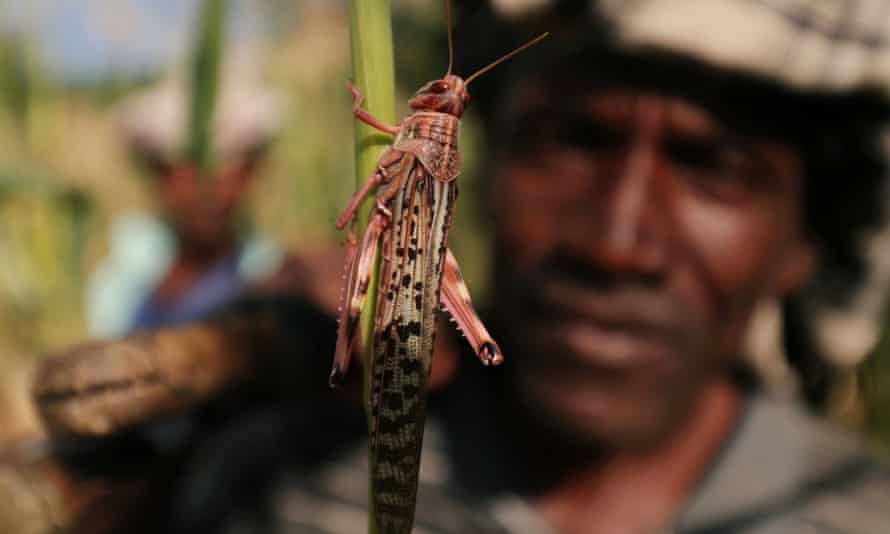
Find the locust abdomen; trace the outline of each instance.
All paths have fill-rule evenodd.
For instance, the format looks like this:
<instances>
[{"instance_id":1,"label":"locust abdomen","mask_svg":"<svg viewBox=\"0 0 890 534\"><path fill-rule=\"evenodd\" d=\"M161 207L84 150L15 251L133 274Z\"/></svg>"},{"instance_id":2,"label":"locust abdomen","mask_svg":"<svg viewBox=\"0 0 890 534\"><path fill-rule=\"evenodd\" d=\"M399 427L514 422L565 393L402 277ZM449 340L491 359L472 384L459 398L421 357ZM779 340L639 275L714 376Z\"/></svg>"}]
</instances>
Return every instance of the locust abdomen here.
<instances>
[{"instance_id":1,"label":"locust abdomen","mask_svg":"<svg viewBox=\"0 0 890 534\"><path fill-rule=\"evenodd\" d=\"M440 287L447 249L447 240L457 188L453 181L443 182L432 177L418 161L402 190L392 199L393 210L399 212L390 238L384 241L381 280L385 282L378 298L378 324L372 368L371 415L370 419L372 482L378 525L382 534L406 534L410 532L415 508L426 407L427 387L432 360L436 317L439 308Z\"/></svg>"}]
</instances>

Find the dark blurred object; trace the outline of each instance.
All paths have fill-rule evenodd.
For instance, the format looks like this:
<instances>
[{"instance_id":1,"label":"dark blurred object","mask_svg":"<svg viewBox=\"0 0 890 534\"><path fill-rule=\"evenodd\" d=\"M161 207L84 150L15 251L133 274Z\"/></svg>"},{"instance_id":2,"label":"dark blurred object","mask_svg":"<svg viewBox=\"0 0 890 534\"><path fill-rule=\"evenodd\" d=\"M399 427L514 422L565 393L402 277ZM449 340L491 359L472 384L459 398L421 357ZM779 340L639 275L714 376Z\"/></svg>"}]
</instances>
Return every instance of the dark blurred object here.
<instances>
[{"instance_id":1,"label":"dark blurred object","mask_svg":"<svg viewBox=\"0 0 890 534\"><path fill-rule=\"evenodd\" d=\"M36 380L35 399L73 485L92 484L106 489L95 496L95 502L77 514L77 533L117 532L121 529L143 532L209 532L243 515L258 521L267 513L265 495L276 485L278 469L287 464L298 472L312 467L364 433L363 417L359 405L347 397L338 399L328 393L326 383L329 362L316 356L327 353L334 342L335 325L330 316L304 300L293 297L260 296L247 298L209 323L74 348L44 362ZM101 519L101 527L91 523Z\"/></svg>"}]
</instances>

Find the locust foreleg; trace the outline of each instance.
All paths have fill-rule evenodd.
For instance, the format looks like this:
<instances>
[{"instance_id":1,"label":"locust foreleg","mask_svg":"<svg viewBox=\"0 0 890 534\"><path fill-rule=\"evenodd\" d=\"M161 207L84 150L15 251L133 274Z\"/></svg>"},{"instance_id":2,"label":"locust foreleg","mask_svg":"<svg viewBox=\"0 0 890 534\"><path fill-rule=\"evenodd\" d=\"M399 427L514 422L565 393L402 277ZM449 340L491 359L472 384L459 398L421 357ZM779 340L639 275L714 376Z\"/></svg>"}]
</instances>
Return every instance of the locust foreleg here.
<instances>
[{"instance_id":1,"label":"locust foreleg","mask_svg":"<svg viewBox=\"0 0 890 534\"><path fill-rule=\"evenodd\" d=\"M338 230L342 230L356 214L364 197L377 187L384 181L384 177L382 171L378 170L370 177L360 190L353 195L344 211L337 220L336 227Z\"/></svg>"},{"instance_id":2,"label":"locust foreleg","mask_svg":"<svg viewBox=\"0 0 890 534\"><path fill-rule=\"evenodd\" d=\"M352 344L357 328L362 308L368 289L381 234L390 226L390 217L378 208L373 215L365 232L361 246L356 255L354 250L355 236L351 234L351 248L348 260L350 264L347 274L348 278L347 291L341 298L340 322L333 366L328 383L333 387L341 384L347 372L352 351Z\"/></svg>"},{"instance_id":3,"label":"locust foreleg","mask_svg":"<svg viewBox=\"0 0 890 534\"><path fill-rule=\"evenodd\" d=\"M470 295L461 273L456 259L450 249L447 252L442 281L441 299L444 307L455 321L459 330L468 341L481 362L485 365L500 365L504 360L501 350L489 333L473 308Z\"/></svg>"},{"instance_id":4,"label":"locust foreleg","mask_svg":"<svg viewBox=\"0 0 890 534\"><path fill-rule=\"evenodd\" d=\"M394 136L398 134L400 130L400 126L392 126L386 124L372 115L368 112L361 108L364 97L351 81L347 80L347 87L354 97L353 112L354 116L359 120L383 132Z\"/></svg>"},{"instance_id":5,"label":"locust foreleg","mask_svg":"<svg viewBox=\"0 0 890 534\"><path fill-rule=\"evenodd\" d=\"M385 169L389 166L398 162L404 157L403 153L397 150L389 149L382 154L378 163L378 167L374 174L368 179L361 189L354 193L347 206L337 220L336 225L337 229L341 230L353 219L359 208L363 199L374 189L390 182ZM391 213L378 202L378 209L382 209L391 220Z\"/></svg>"}]
</instances>

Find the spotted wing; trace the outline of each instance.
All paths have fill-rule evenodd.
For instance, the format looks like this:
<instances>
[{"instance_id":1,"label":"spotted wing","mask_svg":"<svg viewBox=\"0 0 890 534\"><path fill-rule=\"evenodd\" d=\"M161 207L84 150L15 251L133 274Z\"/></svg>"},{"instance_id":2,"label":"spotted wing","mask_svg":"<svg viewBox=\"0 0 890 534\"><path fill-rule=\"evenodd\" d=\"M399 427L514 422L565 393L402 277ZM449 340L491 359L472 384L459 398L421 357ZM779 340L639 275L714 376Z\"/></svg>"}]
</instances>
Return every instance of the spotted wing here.
<instances>
[{"instance_id":1,"label":"spotted wing","mask_svg":"<svg viewBox=\"0 0 890 534\"><path fill-rule=\"evenodd\" d=\"M394 194L388 206L393 212L393 228L382 244L381 279L372 377L370 430L374 493L378 523L383 533L409 533L413 522L425 415L427 384L430 372L441 283L456 192L455 182L443 182L432 177L416 159L401 189Z\"/></svg>"}]
</instances>

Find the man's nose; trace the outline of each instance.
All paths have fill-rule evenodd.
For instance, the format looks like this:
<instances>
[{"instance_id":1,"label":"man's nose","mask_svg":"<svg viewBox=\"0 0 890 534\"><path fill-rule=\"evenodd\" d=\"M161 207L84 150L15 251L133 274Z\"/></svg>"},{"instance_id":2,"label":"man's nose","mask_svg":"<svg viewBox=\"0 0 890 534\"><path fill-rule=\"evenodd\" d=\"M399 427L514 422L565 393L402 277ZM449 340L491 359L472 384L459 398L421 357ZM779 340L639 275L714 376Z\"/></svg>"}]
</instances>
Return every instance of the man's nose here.
<instances>
[{"instance_id":1,"label":"man's nose","mask_svg":"<svg viewBox=\"0 0 890 534\"><path fill-rule=\"evenodd\" d=\"M595 201L595 213L591 215L592 227L586 238L587 253L598 266L609 272L630 272L642 275L655 275L663 268L665 257L666 216L665 211L667 207L661 192L664 188L658 183L659 175L658 135L664 110L660 105L642 100L638 103L637 128L628 142L627 148L609 168L614 175L600 177L603 181L600 198Z\"/></svg>"}]
</instances>

